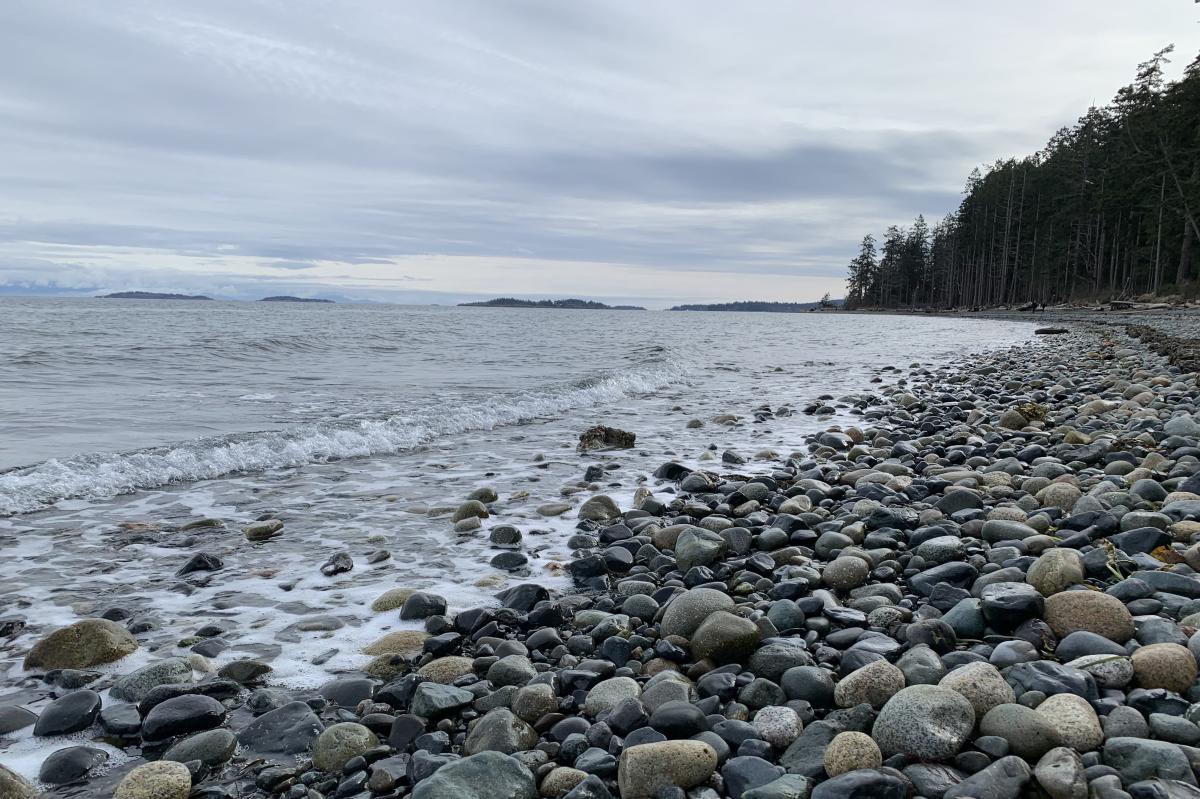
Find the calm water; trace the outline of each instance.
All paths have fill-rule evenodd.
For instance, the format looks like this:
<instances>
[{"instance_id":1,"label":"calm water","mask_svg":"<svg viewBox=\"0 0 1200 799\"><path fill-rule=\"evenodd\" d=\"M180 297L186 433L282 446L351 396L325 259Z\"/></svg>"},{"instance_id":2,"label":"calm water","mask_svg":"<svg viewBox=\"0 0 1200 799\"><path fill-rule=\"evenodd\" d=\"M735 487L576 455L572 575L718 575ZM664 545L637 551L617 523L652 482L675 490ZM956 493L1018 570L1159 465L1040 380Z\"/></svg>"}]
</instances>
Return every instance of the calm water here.
<instances>
[{"instance_id":1,"label":"calm water","mask_svg":"<svg viewBox=\"0 0 1200 799\"><path fill-rule=\"evenodd\" d=\"M308 688L368 661L359 649L385 632L414 625L369 610L371 601L389 587L408 586L442 592L456 609L485 600L509 582L534 580L559 587L575 511L547 518L536 509L554 501L577 505L594 491L581 481L588 464L609 463L603 489L624 505L653 468L671 457L697 467L728 448L748 457L799 450L805 432L854 417L817 418L787 413L819 397L869 391L882 367L925 363L1026 341L1034 327L1021 323L915 317L529 310L421 307L83 300L0 300L0 470L0 550L5 554L0 617L26 620L25 633L0 641L0 704L42 705L46 688L23 672L19 662L34 639L51 629L116 607L147 622L140 651L107 669L123 673L153 658L180 652L176 644L206 622L224 622L230 647L214 663L250 656L270 660L276 685ZM529 567L511 575L492 567L486 527L503 523L521 529ZM446 512L480 486L493 486L500 496L481 531L457 536ZM636 432L638 449L585 457L573 450L580 430L602 422ZM1 761L32 777L47 752L73 741L29 738L28 731L0 750ZM284 535L264 544L247 543L240 529L268 513L285 521ZM179 580L174 572L197 550L221 556L224 569ZM318 566L337 551L352 555L354 570L334 577L323 577ZM334 631L296 631L296 622L311 616L333 617ZM223 527L180 529L198 517L220 519ZM764 405L783 413L760 423L752 412ZM382 548L393 557L371 564L366 555ZM740 417L731 425L710 421L720 413Z\"/></svg>"}]
</instances>

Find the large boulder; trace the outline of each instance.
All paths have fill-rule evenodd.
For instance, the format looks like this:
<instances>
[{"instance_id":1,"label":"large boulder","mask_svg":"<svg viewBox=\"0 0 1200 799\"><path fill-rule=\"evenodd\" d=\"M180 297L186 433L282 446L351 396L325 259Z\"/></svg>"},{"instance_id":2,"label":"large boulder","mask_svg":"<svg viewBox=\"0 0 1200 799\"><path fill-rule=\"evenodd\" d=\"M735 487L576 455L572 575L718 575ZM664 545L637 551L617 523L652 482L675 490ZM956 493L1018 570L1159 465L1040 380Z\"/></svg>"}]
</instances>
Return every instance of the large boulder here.
<instances>
[{"instance_id":1,"label":"large boulder","mask_svg":"<svg viewBox=\"0 0 1200 799\"><path fill-rule=\"evenodd\" d=\"M84 669L118 660L134 652L138 647L137 641L127 629L112 621L97 618L84 620L56 630L35 643L24 659L24 669Z\"/></svg>"}]
</instances>

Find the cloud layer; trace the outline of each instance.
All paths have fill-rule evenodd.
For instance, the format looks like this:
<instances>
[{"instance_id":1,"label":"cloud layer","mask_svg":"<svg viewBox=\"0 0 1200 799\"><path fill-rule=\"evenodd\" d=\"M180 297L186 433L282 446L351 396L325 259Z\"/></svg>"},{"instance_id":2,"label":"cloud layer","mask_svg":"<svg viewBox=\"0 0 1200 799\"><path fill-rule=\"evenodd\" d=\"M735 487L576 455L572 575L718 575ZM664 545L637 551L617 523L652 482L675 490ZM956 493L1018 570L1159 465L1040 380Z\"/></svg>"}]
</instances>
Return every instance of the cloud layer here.
<instances>
[{"instance_id":1,"label":"cloud layer","mask_svg":"<svg viewBox=\"0 0 1200 799\"><path fill-rule=\"evenodd\" d=\"M1197 44L1191 4L1140 4L1095 0L981 6L940 2L828 4L782 2L490 0L334 3L317 0L109 1L15 0L0 7L0 283L11 291L182 290L246 297L281 291L370 299L450 301L469 296L572 294L661 304L743 298L811 299L840 288L843 266L862 233L923 213L935 217L954 206L966 172L977 163L1036 149L1052 131L1128 81L1136 62L1173 39L1187 61Z\"/></svg>"}]
</instances>

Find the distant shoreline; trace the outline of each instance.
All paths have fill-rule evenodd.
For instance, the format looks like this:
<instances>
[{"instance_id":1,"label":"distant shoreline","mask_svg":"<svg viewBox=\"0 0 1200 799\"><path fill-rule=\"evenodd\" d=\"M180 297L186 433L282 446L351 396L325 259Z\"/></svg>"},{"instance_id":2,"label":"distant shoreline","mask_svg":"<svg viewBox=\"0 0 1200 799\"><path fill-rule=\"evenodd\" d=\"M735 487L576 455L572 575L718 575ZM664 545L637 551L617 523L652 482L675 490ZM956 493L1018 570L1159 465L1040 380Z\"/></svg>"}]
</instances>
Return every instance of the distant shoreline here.
<instances>
[{"instance_id":1,"label":"distant shoreline","mask_svg":"<svg viewBox=\"0 0 1200 799\"><path fill-rule=\"evenodd\" d=\"M159 293L151 292L132 291L128 292L117 292L99 296L99 298L106 299L138 299L161 300L213 301L213 298L202 295L188 295L172 293Z\"/></svg>"},{"instance_id":2,"label":"distant shoreline","mask_svg":"<svg viewBox=\"0 0 1200 799\"><path fill-rule=\"evenodd\" d=\"M504 297L491 300L459 303L458 307L529 308L569 309L590 310L628 310L645 311L645 307L628 305L622 305L612 306L599 302L576 299L546 300L527 300Z\"/></svg>"}]
</instances>

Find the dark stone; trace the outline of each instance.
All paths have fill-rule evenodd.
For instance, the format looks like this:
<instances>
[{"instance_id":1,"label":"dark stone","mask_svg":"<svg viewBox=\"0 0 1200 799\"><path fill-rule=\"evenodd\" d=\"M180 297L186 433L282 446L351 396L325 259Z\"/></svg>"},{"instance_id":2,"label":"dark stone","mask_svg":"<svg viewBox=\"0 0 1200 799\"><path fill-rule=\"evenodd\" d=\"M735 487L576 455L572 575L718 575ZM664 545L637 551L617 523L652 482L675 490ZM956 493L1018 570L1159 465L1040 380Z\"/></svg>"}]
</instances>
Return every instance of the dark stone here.
<instances>
[{"instance_id":1,"label":"dark stone","mask_svg":"<svg viewBox=\"0 0 1200 799\"><path fill-rule=\"evenodd\" d=\"M194 572L201 571L213 571L221 569L224 565L223 561L220 557L208 553L198 552L193 555L174 575L178 577L182 577Z\"/></svg>"},{"instance_id":2,"label":"dark stone","mask_svg":"<svg viewBox=\"0 0 1200 799\"><path fill-rule=\"evenodd\" d=\"M872 769L861 769L841 774L817 785L811 793L811 799L905 799L907 795L907 785L903 779L881 771Z\"/></svg>"},{"instance_id":3,"label":"dark stone","mask_svg":"<svg viewBox=\"0 0 1200 799\"><path fill-rule=\"evenodd\" d=\"M38 778L43 783L54 785L70 783L84 778L90 770L106 762L108 758L107 753L97 748L86 746L73 746L55 751L44 760L40 768Z\"/></svg>"},{"instance_id":4,"label":"dark stone","mask_svg":"<svg viewBox=\"0 0 1200 799\"><path fill-rule=\"evenodd\" d=\"M1002 582L988 585L981 592L982 611L989 625L998 632L1010 633L1027 620L1041 616L1044 606L1044 598L1033 586L1026 583Z\"/></svg>"},{"instance_id":5,"label":"dark stone","mask_svg":"<svg viewBox=\"0 0 1200 799\"><path fill-rule=\"evenodd\" d=\"M721 769L721 775L724 781L726 791L732 799L741 799L746 791L766 784L784 775L784 769L759 757L747 756L738 756L727 761Z\"/></svg>"},{"instance_id":6,"label":"dark stone","mask_svg":"<svg viewBox=\"0 0 1200 799\"><path fill-rule=\"evenodd\" d=\"M226 716L226 707L211 697L200 695L186 695L167 700L155 706L145 717L142 724L142 737L148 741L156 741L179 735L211 729L222 724Z\"/></svg>"},{"instance_id":7,"label":"dark stone","mask_svg":"<svg viewBox=\"0 0 1200 799\"><path fill-rule=\"evenodd\" d=\"M262 755L294 755L306 753L325 727L307 703L295 701L262 715L238 732L239 743L253 752Z\"/></svg>"},{"instance_id":8,"label":"dark stone","mask_svg":"<svg viewBox=\"0 0 1200 799\"><path fill-rule=\"evenodd\" d=\"M101 698L96 692L85 689L68 694L54 701L43 709L34 726L33 735L38 737L64 735L88 729L94 724L101 710Z\"/></svg>"}]
</instances>

